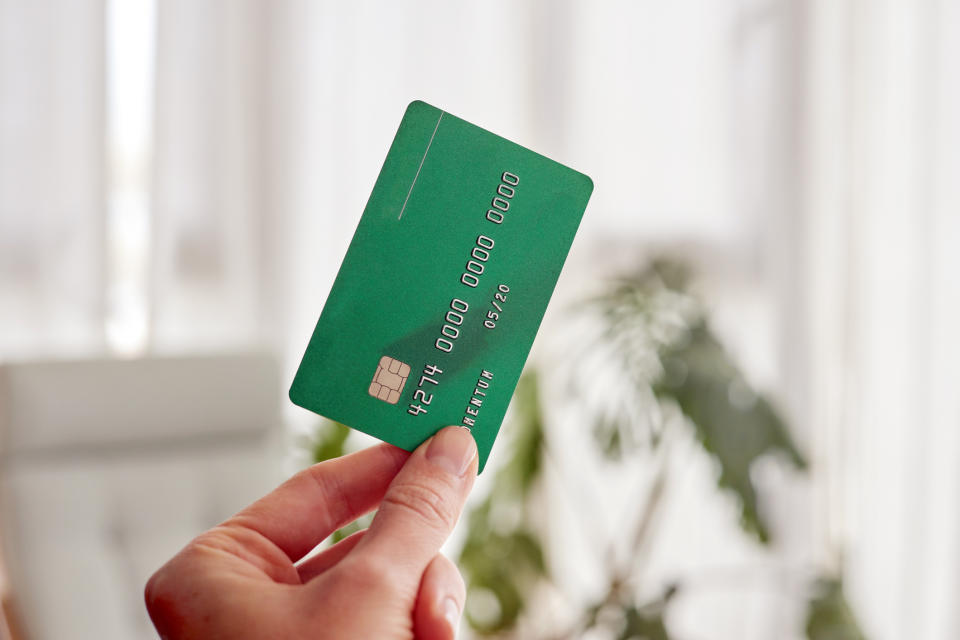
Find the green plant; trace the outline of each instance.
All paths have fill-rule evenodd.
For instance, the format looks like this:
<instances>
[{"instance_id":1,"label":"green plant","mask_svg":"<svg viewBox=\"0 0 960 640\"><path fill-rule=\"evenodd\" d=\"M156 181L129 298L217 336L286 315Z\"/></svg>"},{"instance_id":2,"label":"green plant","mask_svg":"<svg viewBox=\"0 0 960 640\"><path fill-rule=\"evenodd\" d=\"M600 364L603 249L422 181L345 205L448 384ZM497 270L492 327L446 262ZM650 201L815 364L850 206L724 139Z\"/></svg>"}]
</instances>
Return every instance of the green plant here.
<instances>
[{"instance_id":1,"label":"green plant","mask_svg":"<svg viewBox=\"0 0 960 640\"><path fill-rule=\"evenodd\" d=\"M710 328L705 307L692 292L690 272L681 262L657 260L578 306L568 327L578 348L569 349L563 363L551 363L553 380L562 379L566 394L588 419L596 448L613 465L631 464L642 454L658 471L645 491L635 529L622 533L632 553L619 559L610 549L606 593L583 609L568 628L549 636L524 633L522 637L549 640L578 637L590 630L602 629L617 639L670 640L664 616L683 584L660 585L657 596L641 598L644 556L655 552L657 523L670 479L667 437L672 430L692 429L704 453L716 461L718 489L736 500L741 528L760 545L770 544L771 530L760 508L750 467L762 456L776 455L799 470L807 467L785 423L768 398L751 387ZM543 544L545 529L536 517L542 473L550 455L550 434L542 401L541 376L529 365L515 392L510 419L503 435L510 438L487 495L464 516L468 532L458 560L468 585L467 620L476 634L505 638L520 637L517 629L534 594L542 589L558 591ZM837 576L822 576L812 586L805 633L812 640L863 640ZM313 445L318 461L344 453L348 430L338 424L324 429Z\"/></svg>"},{"instance_id":2,"label":"green plant","mask_svg":"<svg viewBox=\"0 0 960 640\"><path fill-rule=\"evenodd\" d=\"M689 271L680 263L660 259L578 306L570 326L571 344L579 344L559 366L567 375L566 394L590 416L593 441L611 464L628 464L640 452L652 456L658 470L641 503L636 529L624 533L633 553L618 562L610 550L606 593L581 613L571 627L549 638L577 638L589 630L605 629L610 638L660 640L671 638L663 616L683 584L662 584L656 597L640 599L643 583L641 555L655 552L657 518L669 479L665 434L672 429L692 429L705 454L711 456L718 466L717 487L737 500L741 527L760 544L770 543L770 528L758 505L757 491L749 471L757 458L776 454L800 470L807 466L771 401L751 387L710 329L704 305L691 293ZM483 618L467 616L476 633L510 638L533 593L552 584L550 565L537 530L527 518L537 499L536 486L551 446L536 371L529 367L514 397L513 418L509 425L514 441L486 499L467 515L468 535L459 560L470 589L496 601ZM823 577L809 606L808 637L814 640L862 637L837 579ZM521 514L497 523L497 511Z\"/></svg>"},{"instance_id":3,"label":"green plant","mask_svg":"<svg viewBox=\"0 0 960 640\"><path fill-rule=\"evenodd\" d=\"M806 625L806 632L809 638L815 638L819 640L865 640L865 637L860 630L853 613L843 594L843 585L841 579L833 577L822 577L815 582L814 594L810 601Z\"/></svg>"}]
</instances>

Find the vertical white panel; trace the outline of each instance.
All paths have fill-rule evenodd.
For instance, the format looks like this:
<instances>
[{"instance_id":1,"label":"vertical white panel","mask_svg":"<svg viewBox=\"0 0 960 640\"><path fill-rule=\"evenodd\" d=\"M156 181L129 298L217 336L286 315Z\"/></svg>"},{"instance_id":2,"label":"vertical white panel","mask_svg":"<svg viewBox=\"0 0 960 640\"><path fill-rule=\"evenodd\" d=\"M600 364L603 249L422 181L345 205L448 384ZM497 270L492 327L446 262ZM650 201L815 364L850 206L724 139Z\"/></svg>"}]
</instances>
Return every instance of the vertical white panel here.
<instances>
[{"instance_id":1,"label":"vertical white panel","mask_svg":"<svg viewBox=\"0 0 960 640\"><path fill-rule=\"evenodd\" d=\"M856 384L851 390L852 421L857 429L862 465L857 479L859 532L851 562L853 594L862 607L867 634L880 639L914 637L926 592L922 524L926 494L923 482L924 454L936 441L924 422L926 396L923 387L922 334L929 330L925 298L924 239L928 232L929 203L924 197L922 126L929 113L926 102L930 97L921 82L924 66L930 62L923 34L923 3L871 2L855 2L852 129L854 149L852 181L851 224L856 236L850 267L853 271L853 331L850 336L857 369Z\"/></svg>"},{"instance_id":2,"label":"vertical white panel","mask_svg":"<svg viewBox=\"0 0 960 640\"><path fill-rule=\"evenodd\" d=\"M327 80L316 72L316 63L311 54L320 39L315 29L314 16L320 5L310 0L279 0L272 3L263 23L266 47L263 60L271 72L264 77L263 207L265 212L260 223L262 255L260 286L263 293L261 305L265 333L270 346L280 357L284 387L292 379L318 316L324 293L316 284L317 278L326 278L333 267L317 267L317 263L330 261L326 245L330 220L337 208L331 205L343 194L337 188L325 198L327 164L321 162L333 145L317 143L317 125L327 119L315 97L317 85L325 85ZM313 432L319 418L288 403L283 403L287 424L302 425Z\"/></svg>"},{"instance_id":3,"label":"vertical white panel","mask_svg":"<svg viewBox=\"0 0 960 640\"><path fill-rule=\"evenodd\" d=\"M272 2L261 26L264 33L264 67L270 71L264 75L261 91L264 97L262 164L262 213L259 227L262 259L260 265L261 310L264 332L276 353L286 355L283 381L291 380L305 345L296 344L296 362L288 352L301 334L292 335L288 324L290 309L305 295L295 287L298 280L293 250L297 239L290 224L296 213L311 211L306 193L315 171L309 162L314 152L309 143L311 106L306 99L309 88L309 58L307 54L311 40L310 20L311 0L277 0ZM310 327L303 327L300 333L310 331Z\"/></svg>"},{"instance_id":4,"label":"vertical white panel","mask_svg":"<svg viewBox=\"0 0 960 640\"><path fill-rule=\"evenodd\" d=\"M104 111L104 12L102 0L41 0L34 2L0 0L0 357L78 353L102 348L103 336Z\"/></svg>"},{"instance_id":5,"label":"vertical white panel","mask_svg":"<svg viewBox=\"0 0 960 640\"><path fill-rule=\"evenodd\" d=\"M578 168L592 176L597 187L583 229L615 235L627 232L660 239L693 238L707 242L736 240L743 220L735 205L732 186L740 171L734 164L738 142L731 136L734 66L737 55L738 3L691 0L680 2L650 3L619 0L612 2L578 2L574 5L569 45L575 53L569 57L571 78L566 96L570 118L565 151Z\"/></svg>"},{"instance_id":6,"label":"vertical white panel","mask_svg":"<svg viewBox=\"0 0 960 640\"><path fill-rule=\"evenodd\" d=\"M957 456L960 451L960 401L956 392L960 374L960 351L956 240L960 235L956 176L960 162L956 116L960 91L954 67L959 13L951 2L822 2L812 4L809 71L806 259L811 325L810 405L819 425L815 461L824 472L815 476L828 547L844 555L849 597L869 637L935 639L957 636L957 566L960 561Z\"/></svg>"},{"instance_id":7,"label":"vertical white panel","mask_svg":"<svg viewBox=\"0 0 960 640\"><path fill-rule=\"evenodd\" d=\"M149 258L149 236L150 170L153 148L153 106L156 5L156 0L111 0L107 7L107 86L108 210L106 230L107 275L106 280L106 337L109 350L119 354L134 355L145 350L148 336L147 298Z\"/></svg>"},{"instance_id":8,"label":"vertical white panel","mask_svg":"<svg viewBox=\"0 0 960 640\"><path fill-rule=\"evenodd\" d=\"M960 616L956 605L960 598L960 467L960 362L960 250L960 90L960 76L955 69L960 56L960 4L952 0L931 3L929 39L933 55L929 68L934 115L927 124L930 147L931 210L927 251L929 298L925 307L930 321L924 353L927 358L924 383L930 397L925 404L926 427L932 440L925 463L925 493L928 497L924 523L928 587L924 595L924 638L951 638L960 636Z\"/></svg>"},{"instance_id":9,"label":"vertical white panel","mask_svg":"<svg viewBox=\"0 0 960 640\"><path fill-rule=\"evenodd\" d=\"M848 382L848 357L845 317L848 313L848 227L850 140L848 126L850 103L846 88L849 82L848 38L850 11L847 3L819 0L810 4L806 24L806 73L803 78L806 90L802 104L804 113L803 232L802 294L807 303L803 315L809 349L807 356L807 414L810 420L809 456L816 473L814 477L815 528L824 567L838 568L840 546L849 540L845 474L853 474L853 451L848 442L852 428L847 425L843 404Z\"/></svg>"},{"instance_id":10,"label":"vertical white panel","mask_svg":"<svg viewBox=\"0 0 960 640\"><path fill-rule=\"evenodd\" d=\"M262 42L261 37L262 1L174 0L158 3L156 110L151 324L152 346L160 350L211 349L255 342L259 332L259 226L266 215L260 199L261 171Z\"/></svg>"}]
</instances>

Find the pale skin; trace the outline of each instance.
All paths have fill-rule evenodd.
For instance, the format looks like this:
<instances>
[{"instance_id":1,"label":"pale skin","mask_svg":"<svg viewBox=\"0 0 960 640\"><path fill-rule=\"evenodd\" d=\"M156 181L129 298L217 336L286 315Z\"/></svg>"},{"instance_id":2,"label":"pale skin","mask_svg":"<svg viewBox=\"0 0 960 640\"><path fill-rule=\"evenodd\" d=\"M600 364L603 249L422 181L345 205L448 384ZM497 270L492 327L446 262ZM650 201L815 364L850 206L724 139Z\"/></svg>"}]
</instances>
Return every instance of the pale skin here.
<instances>
[{"instance_id":1,"label":"pale skin","mask_svg":"<svg viewBox=\"0 0 960 640\"><path fill-rule=\"evenodd\" d=\"M384 444L308 468L222 524L198 536L151 577L145 591L147 609L162 638L173 640L230 638L236 640L273 638L351 640L359 638L437 640L452 640L465 602L464 582L454 564L438 552L457 521L477 473L477 450L472 436L466 428L448 426L412 453ZM303 557L335 530L374 508L379 509L370 527L303 561Z\"/></svg>"}]
</instances>

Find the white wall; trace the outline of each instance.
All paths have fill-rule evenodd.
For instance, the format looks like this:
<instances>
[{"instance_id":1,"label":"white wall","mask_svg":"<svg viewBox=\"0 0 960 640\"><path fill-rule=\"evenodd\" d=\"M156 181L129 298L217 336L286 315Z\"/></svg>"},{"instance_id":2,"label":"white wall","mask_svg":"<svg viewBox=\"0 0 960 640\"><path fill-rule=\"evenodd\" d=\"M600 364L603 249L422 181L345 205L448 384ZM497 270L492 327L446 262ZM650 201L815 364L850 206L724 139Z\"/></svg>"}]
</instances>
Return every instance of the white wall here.
<instances>
[{"instance_id":1,"label":"white wall","mask_svg":"<svg viewBox=\"0 0 960 640\"><path fill-rule=\"evenodd\" d=\"M764 567L846 568L853 602L872 638L939 638L957 635L957 479L960 360L957 237L960 88L955 68L960 17L954 2L685 0L675 2L542 0L463 3L278 0L141 2L153 21L155 46L124 36L118 3L0 0L0 359L87 353L196 352L265 344L281 356L290 380L406 103L421 98L582 170L598 185L557 295L566 299L593 282L598 253L623 262L660 247L679 247L702 267L716 326L755 383L776 394L813 463L809 484L762 470L782 532L781 545L761 559ZM742 594L751 622L722 617L730 603L715 601L687 608L676 624L694 636L787 637L798 630L796 605L759 599ZM686 512L676 515L676 528L718 527L704 554L754 559L710 491L709 468L692 471ZM116 57L136 56L150 82L123 84ZM665 552L661 576L683 568L685 541ZM299 430L312 428L314 416L288 407L288 420ZM553 304L544 335L563 319ZM125 85L140 96L116 100Z\"/></svg>"}]
</instances>

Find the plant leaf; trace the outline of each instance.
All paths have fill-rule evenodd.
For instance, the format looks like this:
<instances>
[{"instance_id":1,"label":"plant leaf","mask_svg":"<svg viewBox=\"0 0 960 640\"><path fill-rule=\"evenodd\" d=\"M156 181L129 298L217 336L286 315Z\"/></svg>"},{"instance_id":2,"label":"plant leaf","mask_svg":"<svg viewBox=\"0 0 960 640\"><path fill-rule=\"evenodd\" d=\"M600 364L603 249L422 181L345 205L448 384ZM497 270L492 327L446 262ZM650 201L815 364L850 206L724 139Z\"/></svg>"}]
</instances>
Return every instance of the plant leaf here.
<instances>
[{"instance_id":1,"label":"plant leaf","mask_svg":"<svg viewBox=\"0 0 960 640\"><path fill-rule=\"evenodd\" d=\"M806 625L806 635L809 640L867 640L861 630L855 616L844 595L842 579L833 577L821 577L816 582L815 593L809 602Z\"/></svg>"},{"instance_id":2,"label":"plant leaf","mask_svg":"<svg viewBox=\"0 0 960 640\"><path fill-rule=\"evenodd\" d=\"M643 611L635 607L630 607L625 612L625 626L617 640L671 640L663 619L663 607L650 611Z\"/></svg>"},{"instance_id":3,"label":"plant leaf","mask_svg":"<svg viewBox=\"0 0 960 640\"><path fill-rule=\"evenodd\" d=\"M330 421L324 421L317 431L312 450L314 462L321 462L342 456L346 453L346 442L350 434L350 429L342 424Z\"/></svg>"},{"instance_id":4,"label":"plant leaf","mask_svg":"<svg viewBox=\"0 0 960 640\"><path fill-rule=\"evenodd\" d=\"M539 536L525 521L525 508L534 483L540 472L543 443L543 418L535 372L529 370L521 378L514 395L512 419L509 426L511 432L510 457L497 471L490 494L466 516L467 534L458 562L468 586L468 594L481 589L491 593L497 600L498 610L494 618L481 620L472 616L468 607L466 617L469 624L478 634L495 634L513 627L524 610L525 600L540 580L547 578L549 574ZM519 512L519 519L502 522L497 513Z\"/></svg>"},{"instance_id":5,"label":"plant leaf","mask_svg":"<svg viewBox=\"0 0 960 640\"><path fill-rule=\"evenodd\" d=\"M542 407L539 396L538 377L536 370L530 369L521 376L513 397L514 418L512 422L514 433L512 444L512 455L503 468L502 474L522 497L528 493L540 471L544 429Z\"/></svg>"},{"instance_id":6,"label":"plant leaf","mask_svg":"<svg viewBox=\"0 0 960 640\"><path fill-rule=\"evenodd\" d=\"M653 388L661 400L673 400L688 418L705 450L716 459L720 467L718 486L737 495L740 503L741 525L764 543L769 542L769 529L758 509L756 490L750 476L750 468L757 458L770 453L781 452L798 468L805 468L805 462L792 440L786 425L769 401L750 387L705 322L700 322L690 329L688 338L666 348L660 353L665 372L683 371L683 375L664 375Z\"/></svg>"}]
</instances>

